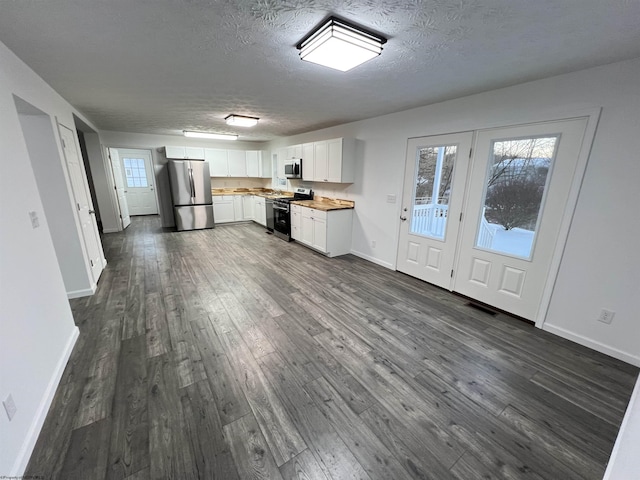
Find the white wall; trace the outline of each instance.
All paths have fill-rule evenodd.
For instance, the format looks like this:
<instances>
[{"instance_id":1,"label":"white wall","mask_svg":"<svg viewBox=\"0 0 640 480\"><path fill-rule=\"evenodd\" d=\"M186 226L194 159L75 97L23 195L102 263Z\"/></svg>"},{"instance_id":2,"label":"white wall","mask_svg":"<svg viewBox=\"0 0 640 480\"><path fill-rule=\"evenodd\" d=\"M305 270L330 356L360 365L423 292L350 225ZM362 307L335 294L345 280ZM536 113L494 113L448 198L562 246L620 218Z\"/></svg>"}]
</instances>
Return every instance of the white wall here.
<instances>
[{"instance_id":1,"label":"white wall","mask_svg":"<svg viewBox=\"0 0 640 480\"><path fill-rule=\"evenodd\" d=\"M18 409L12 421L0 409L0 475L22 475L61 375L78 333L74 323L50 233L48 222L44 212L43 203L46 199L40 196L14 101L13 93L50 115L56 116L65 124L73 126L72 108L0 42L0 144L2 148L0 181L0 399L5 400L10 393L13 397ZM40 220L40 227L33 230L29 217L30 210L36 212ZM58 144L59 161L63 152Z\"/></svg>"},{"instance_id":2,"label":"white wall","mask_svg":"<svg viewBox=\"0 0 640 480\"><path fill-rule=\"evenodd\" d=\"M52 119L47 115L19 114L23 134L41 198L46 199L44 203L44 210L49 222L50 232L65 285L67 293L85 291L91 289L90 272L86 267L83 251L83 246L80 236L68 234L77 230L75 211L75 206L68 194L68 186L66 182L63 167L59 160L54 130L57 126L52 125Z\"/></svg>"},{"instance_id":3,"label":"white wall","mask_svg":"<svg viewBox=\"0 0 640 480\"><path fill-rule=\"evenodd\" d=\"M607 467L603 480L627 480L640 478L640 456L638 456L638 446L640 446L640 377L637 381L617 438L609 461Z\"/></svg>"},{"instance_id":4,"label":"white wall","mask_svg":"<svg viewBox=\"0 0 640 480\"><path fill-rule=\"evenodd\" d=\"M107 131L101 131L100 136L104 145L111 148L129 148L150 149L152 152L158 196L160 213L163 227L171 227L175 225L173 216L168 175L166 168L167 161L162 146L188 146L208 148L220 148L230 150L234 149L241 150L261 150L264 146L264 142L220 141L197 139L174 135L157 135L121 132Z\"/></svg>"},{"instance_id":5,"label":"white wall","mask_svg":"<svg viewBox=\"0 0 640 480\"><path fill-rule=\"evenodd\" d=\"M602 107L602 112L568 240L544 328L636 365L640 365L640 322L637 317L640 294L640 219L637 196L640 174L638 155L640 151L640 59L636 59L537 81L274 141L268 147L273 151L283 146L343 136L359 138L355 184L346 187L312 184L316 193L354 200L356 204L352 248L353 253L390 268L395 268L404 165L408 138L560 118L593 108ZM613 323L606 325L595 321L602 307L617 311ZM387 193L397 194L398 204L386 203ZM372 239L376 241L377 248L370 247Z\"/></svg>"}]
</instances>

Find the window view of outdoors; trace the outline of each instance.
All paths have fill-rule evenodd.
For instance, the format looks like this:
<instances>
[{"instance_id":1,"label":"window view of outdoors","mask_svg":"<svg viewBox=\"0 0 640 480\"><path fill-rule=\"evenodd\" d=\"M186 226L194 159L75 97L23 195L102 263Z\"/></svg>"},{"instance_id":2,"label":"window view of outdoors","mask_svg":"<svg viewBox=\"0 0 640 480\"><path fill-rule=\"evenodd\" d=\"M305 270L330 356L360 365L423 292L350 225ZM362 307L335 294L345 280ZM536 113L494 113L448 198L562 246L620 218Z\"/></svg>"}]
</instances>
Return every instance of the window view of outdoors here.
<instances>
[{"instance_id":1,"label":"window view of outdoors","mask_svg":"<svg viewBox=\"0 0 640 480\"><path fill-rule=\"evenodd\" d=\"M444 239L445 234L454 163L458 146L451 146L424 147L418 150L417 155L416 182L411 223L411 233L440 239Z\"/></svg>"},{"instance_id":2,"label":"window view of outdoors","mask_svg":"<svg viewBox=\"0 0 640 480\"><path fill-rule=\"evenodd\" d=\"M123 161L125 169L125 174L127 183L127 187L131 188L136 187L147 187L148 185L146 173L143 159L129 158L123 158Z\"/></svg>"},{"instance_id":3,"label":"window view of outdoors","mask_svg":"<svg viewBox=\"0 0 640 480\"><path fill-rule=\"evenodd\" d=\"M554 156L558 137L514 139L493 142L492 157L488 171L483 211L476 242L477 247L525 258L530 258L548 176Z\"/></svg>"}]
</instances>

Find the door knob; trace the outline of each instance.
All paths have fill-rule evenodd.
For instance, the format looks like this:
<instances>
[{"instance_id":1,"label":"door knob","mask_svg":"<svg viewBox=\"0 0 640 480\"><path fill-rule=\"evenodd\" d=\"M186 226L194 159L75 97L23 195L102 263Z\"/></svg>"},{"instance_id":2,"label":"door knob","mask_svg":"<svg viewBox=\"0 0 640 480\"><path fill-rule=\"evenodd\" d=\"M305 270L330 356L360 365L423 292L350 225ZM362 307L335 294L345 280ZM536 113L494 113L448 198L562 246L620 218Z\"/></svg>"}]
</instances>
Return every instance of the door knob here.
<instances>
[{"instance_id":1,"label":"door knob","mask_svg":"<svg viewBox=\"0 0 640 480\"><path fill-rule=\"evenodd\" d=\"M95 214L95 210L89 210L88 213L91 214Z\"/></svg>"},{"instance_id":2,"label":"door knob","mask_svg":"<svg viewBox=\"0 0 640 480\"><path fill-rule=\"evenodd\" d=\"M400 216L401 221L406 221L407 219L408 218L404 216Z\"/></svg>"}]
</instances>

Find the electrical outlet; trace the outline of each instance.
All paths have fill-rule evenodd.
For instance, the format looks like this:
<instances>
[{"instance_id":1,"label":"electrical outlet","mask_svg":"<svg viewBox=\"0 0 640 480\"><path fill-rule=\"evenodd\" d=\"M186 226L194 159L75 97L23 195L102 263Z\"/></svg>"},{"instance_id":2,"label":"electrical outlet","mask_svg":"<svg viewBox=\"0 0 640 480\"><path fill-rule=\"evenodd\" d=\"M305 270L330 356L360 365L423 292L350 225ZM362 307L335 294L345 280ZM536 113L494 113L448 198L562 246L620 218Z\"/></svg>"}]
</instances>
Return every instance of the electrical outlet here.
<instances>
[{"instance_id":1,"label":"electrical outlet","mask_svg":"<svg viewBox=\"0 0 640 480\"><path fill-rule=\"evenodd\" d=\"M11 421L17 411L17 408L11 394L2 402L6 412L9 421Z\"/></svg>"},{"instance_id":2,"label":"electrical outlet","mask_svg":"<svg viewBox=\"0 0 640 480\"><path fill-rule=\"evenodd\" d=\"M611 324L614 316L615 316L615 312L610 310L604 309L602 309L600 314L598 318L598 322L599 321L606 324Z\"/></svg>"}]
</instances>

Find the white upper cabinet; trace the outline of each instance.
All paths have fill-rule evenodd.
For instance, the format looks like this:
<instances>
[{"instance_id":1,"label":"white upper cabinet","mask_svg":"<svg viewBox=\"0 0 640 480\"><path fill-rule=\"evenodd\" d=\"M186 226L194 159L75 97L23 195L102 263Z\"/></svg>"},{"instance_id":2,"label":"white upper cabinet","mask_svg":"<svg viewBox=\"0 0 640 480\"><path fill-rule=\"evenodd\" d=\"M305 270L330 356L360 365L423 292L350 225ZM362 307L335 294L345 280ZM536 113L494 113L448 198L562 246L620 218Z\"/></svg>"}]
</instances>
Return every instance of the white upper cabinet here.
<instances>
[{"instance_id":1,"label":"white upper cabinet","mask_svg":"<svg viewBox=\"0 0 640 480\"><path fill-rule=\"evenodd\" d=\"M302 145L294 145L286 148L286 157L287 159L291 159L293 158L298 159L302 158Z\"/></svg>"},{"instance_id":2,"label":"white upper cabinet","mask_svg":"<svg viewBox=\"0 0 640 480\"><path fill-rule=\"evenodd\" d=\"M209 161L210 169L210 176L215 177L225 177L229 176L228 161L228 157L227 150L209 148L205 148L205 160Z\"/></svg>"},{"instance_id":3,"label":"white upper cabinet","mask_svg":"<svg viewBox=\"0 0 640 480\"><path fill-rule=\"evenodd\" d=\"M165 146L165 152L166 158L175 159L192 159L201 160L205 159L205 155L204 148L194 147L170 146Z\"/></svg>"},{"instance_id":4,"label":"white upper cabinet","mask_svg":"<svg viewBox=\"0 0 640 480\"><path fill-rule=\"evenodd\" d=\"M258 178L262 177L271 178L270 167L263 160L263 155L261 151L257 150L248 151L242 150L227 150L210 148L206 148L204 154L205 159L210 163L210 173L212 177L251 177Z\"/></svg>"},{"instance_id":5,"label":"white upper cabinet","mask_svg":"<svg viewBox=\"0 0 640 480\"><path fill-rule=\"evenodd\" d=\"M303 180L310 181L314 181L314 166L315 162L314 147L314 143L306 143L302 145L302 172Z\"/></svg>"},{"instance_id":6,"label":"white upper cabinet","mask_svg":"<svg viewBox=\"0 0 640 480\"><path fill-rule=\"evenodd\" d=\"M355 150L356 143L355 139L340 138L320 141L287 147L278 151L278 160L282 156L287 159L293 154L298 158L302 158L302 172L303 180L318 182L347 183L353 183L355 179ZM297 157L299 151L301 157Z\"/></svg>"},{"instance_id":7,"label":"white upper cabinet","mask_svg":"<svg viewBox=\"0 0 640 480\"><path fill-rule=\"evenodd\" d=\"M326 141L314 142L313 178L312 181L327 182L328 180L328 149Z\"/></svg>"},{"instance_id":8,"label":"white upper cabinet","mask_svg":"<svg viewBox=\"0 0 640 480\"><path fill-rule=\"evenodd\" d=\"M246 177L247 175L246 152L243 150L228 150L228 170L229 176L234 177Z\"/></svg>"},{"instance_id":9,"label":"white upper cabinet","mask_svg":"<svg viewBox=\"0 0 640 480\"><path fill-rule=\"evenodd\" d=\"M246 151L246 169L248 177L263 177L262 170L261 160L262 156L260 151Z\"/></svg>"}]
</instances>

